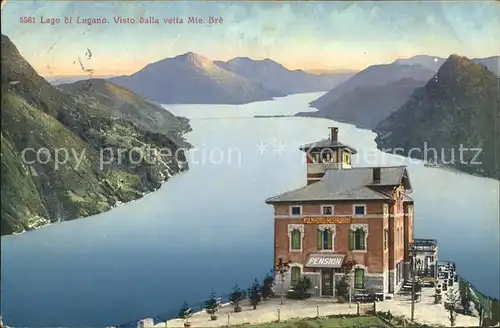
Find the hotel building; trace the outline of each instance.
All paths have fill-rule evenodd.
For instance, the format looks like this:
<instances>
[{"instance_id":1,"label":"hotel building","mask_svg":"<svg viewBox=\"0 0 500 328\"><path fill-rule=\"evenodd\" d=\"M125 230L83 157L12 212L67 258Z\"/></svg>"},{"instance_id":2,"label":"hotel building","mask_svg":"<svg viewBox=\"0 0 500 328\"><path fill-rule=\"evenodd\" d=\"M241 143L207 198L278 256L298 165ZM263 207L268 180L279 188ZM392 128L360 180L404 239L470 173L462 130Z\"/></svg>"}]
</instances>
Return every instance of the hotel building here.
<instances>
[{"instance_id":1,"label":"hotel building","mask_svg":"<svg viewBox=\"0 0 500 328\"><path fill-rule=\"evenodd\" d=\"M274 259L276 264L280 259L290 263L290 269L285 276L285 290L289 289L302 275L309 277L318 296L335 296L335 284L342 276L341 267L347 261L354 261L353 276L353 289L361 291L389 294L397 292L410 272L410 259L409 244L413 242L413 200L407 195L412 189L408 172L405 166L389 167L351 167L351 158L357 153L355 149L338 141L338 128L331 128L331 134L329 138L300 147L307 155L307 181L303 187L269 198L265 202L274 206ZM277 277L277 287L280 288L281 278Z\"/></svg>"}]
</instances>

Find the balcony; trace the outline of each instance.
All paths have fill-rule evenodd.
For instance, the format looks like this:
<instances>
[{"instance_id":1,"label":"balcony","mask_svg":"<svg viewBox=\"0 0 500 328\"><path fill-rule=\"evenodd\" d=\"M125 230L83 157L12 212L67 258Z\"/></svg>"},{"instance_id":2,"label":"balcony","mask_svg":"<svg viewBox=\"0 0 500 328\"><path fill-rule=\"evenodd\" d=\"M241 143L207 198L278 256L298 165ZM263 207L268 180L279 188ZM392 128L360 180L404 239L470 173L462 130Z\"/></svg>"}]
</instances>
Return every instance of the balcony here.
<instances>
[{"instance_id":1,"label":"balcony","mask_svg":"<svg viewBox=\"0 0 500 328\"><path fill-rule=\"evenodd\" d=\"M438 240L432 239L414 239L414 241L412 245L411 246L418 252L436 252L438 248L437 241Z\"/></svg>"}]
</instances>

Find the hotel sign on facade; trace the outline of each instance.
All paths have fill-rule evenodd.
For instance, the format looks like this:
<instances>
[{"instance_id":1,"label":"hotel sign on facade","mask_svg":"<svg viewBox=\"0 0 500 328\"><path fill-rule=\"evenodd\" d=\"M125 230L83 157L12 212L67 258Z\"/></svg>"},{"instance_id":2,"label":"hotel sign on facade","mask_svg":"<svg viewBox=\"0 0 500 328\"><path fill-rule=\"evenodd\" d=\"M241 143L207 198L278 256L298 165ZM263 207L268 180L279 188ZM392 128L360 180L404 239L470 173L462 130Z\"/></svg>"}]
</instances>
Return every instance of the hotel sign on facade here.
<instances>
[{"instance_id":1,"label":"hotel sign on facade","mask_svg":"<svg viewBox=\"0 0 500 328\"><path fill-rule=\"evenodd\" d=\"M331 254L311 254L309 257L307 262L305 266L312 268L341 268L345 255Z\"/></svg>"},{"instance_id":2,"label":"hotel sign on facade","mask_svg":"<svg viewBox=\"0 0 500 328\"><path fill-rule=\"evenodd\" d=\"M352 222L352 217L305 217L307 218L303 218L303 223L306 224L351 224Z\"/></svg>"}]
</instances>

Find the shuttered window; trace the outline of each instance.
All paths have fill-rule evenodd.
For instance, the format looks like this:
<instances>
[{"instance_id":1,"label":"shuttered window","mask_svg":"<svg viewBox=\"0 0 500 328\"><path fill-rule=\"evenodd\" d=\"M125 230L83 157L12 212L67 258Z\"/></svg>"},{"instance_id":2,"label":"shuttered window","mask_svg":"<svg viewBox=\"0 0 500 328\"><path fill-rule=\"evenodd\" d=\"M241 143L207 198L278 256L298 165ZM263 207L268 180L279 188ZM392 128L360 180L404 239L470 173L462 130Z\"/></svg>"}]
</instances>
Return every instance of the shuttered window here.
<instances>
[{"instance_id":1,"label":"shuttered window","mask_svg":"<svg viewBox=\"0 0 500 328\"><path fill-rule=\"evenodd\" d=\"M291 282L292 286L296 284L300 279L301 273L301 271L300 267L296 266L292 266L291 269Z\"/></svg>"},{"instance_id":2,"label":"shuttered window","mask_svg":"<svg viewBox=\"0 0 500 328\"><path fill-rule=\"evenodd\" d=\"M366 249L365 242L365 233L363 229L358 229L354 231L350 230L349 235L349 249L352 250L364 250Z\"/></svg>"},{"instance_id":3,"label":"shuttered window","mask_svg":"<svg viewBox=\"0 0 500 328\"><path fill-rule=\"evenodd\" d=\"M361 268L356 268L354 272L354 288L357 289L364 289L364 278L365 270Z\"/></svg>"},{"instance_id":4,"label":"shuttered window","mask_svg":"<svg viewBox=\"0 0 500 328\"><path fill-rule=\"evenodd\" d=\"M333 245L332 241L333 233L331 229L327 229L321 230L318 229L318 250L331 250L333 249Z\"/></svg>"},{"instance_id":5,"label":"shuttered window","mask_svg":"<svg viewBox=\"0 0 500 328\"><path fill-rule=\"evenodd\" d=\"M294 250L300 250L301 248L301 234L300 230L296 229L294 229L291 233L291 249Z\"/></svg>"}]
</instances>

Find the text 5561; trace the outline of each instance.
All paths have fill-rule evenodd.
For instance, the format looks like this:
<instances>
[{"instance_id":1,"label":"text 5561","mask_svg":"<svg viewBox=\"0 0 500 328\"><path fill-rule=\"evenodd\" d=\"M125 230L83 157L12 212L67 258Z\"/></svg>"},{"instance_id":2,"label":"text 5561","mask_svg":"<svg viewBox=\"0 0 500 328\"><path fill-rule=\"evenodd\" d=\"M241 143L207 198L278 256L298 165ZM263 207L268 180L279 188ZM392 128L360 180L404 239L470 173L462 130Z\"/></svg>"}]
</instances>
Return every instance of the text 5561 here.
<instances>
[{"instance_id":1,"label":"text 5561","mask_svg":"<svg viewBox=\"0 0 500 328\"><path fill-rule=\"evenodd\" d=\"M35 22L35 17L31 16L22 16L24 17L20 17L20 23L22 24L26 24L35 23L36 21Z\"/></svg>"}]
</instances>

